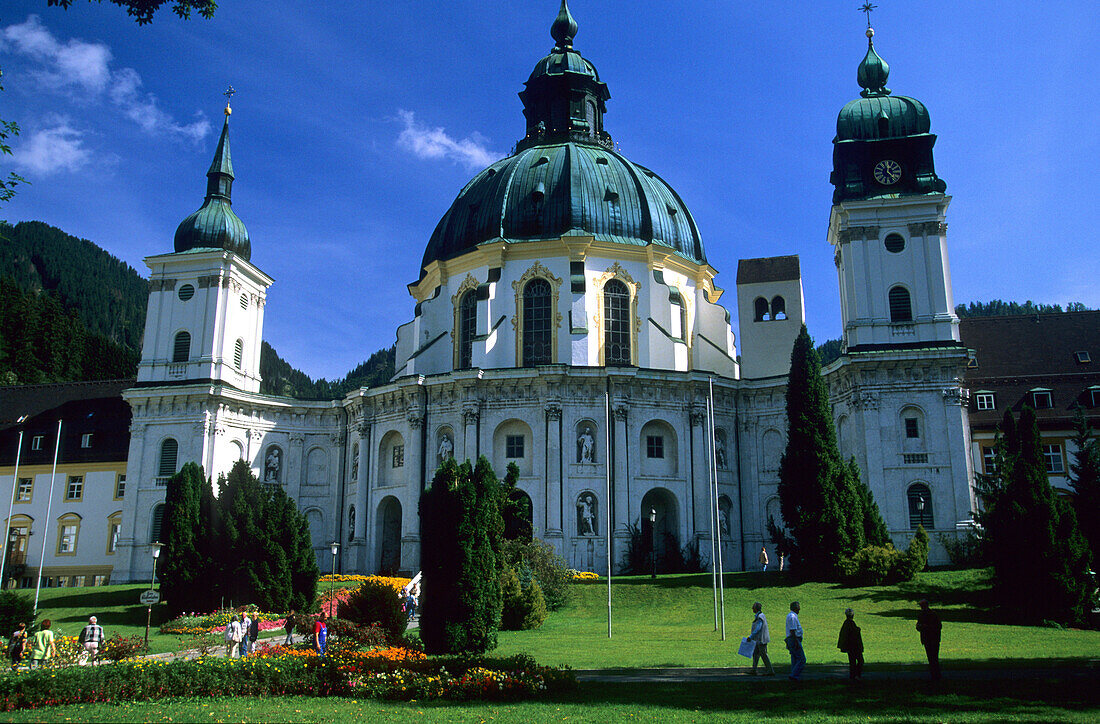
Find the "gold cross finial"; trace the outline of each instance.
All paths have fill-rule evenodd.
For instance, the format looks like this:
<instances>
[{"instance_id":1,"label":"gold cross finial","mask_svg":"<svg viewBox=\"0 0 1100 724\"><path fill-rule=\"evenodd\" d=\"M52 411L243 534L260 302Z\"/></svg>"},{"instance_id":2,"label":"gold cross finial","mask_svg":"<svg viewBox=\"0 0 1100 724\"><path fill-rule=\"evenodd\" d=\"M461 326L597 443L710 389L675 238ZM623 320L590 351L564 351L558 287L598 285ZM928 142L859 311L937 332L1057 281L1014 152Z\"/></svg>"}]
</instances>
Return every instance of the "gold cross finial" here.
<instances>
[{"instance_id":1,"label":"gold cross finial","mask_svg":"<svg viewBox=\"0 0 1100 724\"><path fill-rule=\"evenodd\" d=\"M225 115L229 116L232 112L230 105L231 98L235 93L235 91L231 85L227 89L223 94L227 99L225 110Z\"/></svg>"},{"instance_id":2,"label":"gold cross finial","mask_svg":"<svg viewBox=\"0 0 1100 724\"><path fill-rule=\"evenodd\" d=\"M867 20L867 27L866 34L869 44L871 43L874 32L870 22L870 13L878 7L870 2L866 2L858 9L862 12L864 12Z\"/></svg>"}]
</instances>

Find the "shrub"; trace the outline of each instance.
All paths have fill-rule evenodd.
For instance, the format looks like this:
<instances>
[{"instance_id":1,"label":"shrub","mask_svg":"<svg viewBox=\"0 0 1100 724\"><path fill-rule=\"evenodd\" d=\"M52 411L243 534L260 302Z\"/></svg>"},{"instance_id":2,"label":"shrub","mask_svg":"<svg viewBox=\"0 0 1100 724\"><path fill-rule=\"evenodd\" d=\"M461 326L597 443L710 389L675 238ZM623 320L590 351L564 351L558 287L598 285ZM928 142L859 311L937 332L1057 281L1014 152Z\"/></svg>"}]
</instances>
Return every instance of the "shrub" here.
<instances>
[{"instance_id":1,"label":"shrub","mask_svg":"<svg viewBox=\"0 0 1100 724\"><path fill-rule=\"evenodd\" d=\"M539 540L533 540L526 542L511 540L503 543L503 553L506 565L518 570L527 569L538 582L544 594L546 605L549 610L557 610L568 601L569 587L572 577L564 559L556 554L552 546Z\"/></svg>"},{"instance_id":2,"label":"shrub","mask_svg":"<svg viewBox=\"0 0 1100 724\"><path fill-rule=\"evenodd\" d=\"M401 604L397 593L391 586L378 582L368 581L363 583L349 595L347 599L338 605L337 612L339 618L346 619L360 625L376 625L386 632L391 640L395 640L403 634L407 626L407 616L401 609Z\"/></svg>"},{"instance_id":3,"label":"shrub","mask_svg":"<svg viewBox=\"0 0 1100 724\"><path fill-rule=\"evenodd\" d=\"M32 600L13 591L0 591L0 635L6 639L13 633L19 623L26 623L29 632L33 624L34 606Z\"/></svg>"},{"instance_id":4,"label":"shrub","mask_svg":"<svg viewBox=\"0 0 1100 724\"><path fill-rule=\"evenodd\" d=\"M136 635L123 637L116 633L106 640L100 648L99 656L104 659L116 662L135 657L145 650L145 644L142 636ZM203 644L200 656L209 653L206 649L209 645L205 637L197 637ZM200 648L193 646L189 648Z\"/></svg>"},{"instance_id":5,"label":"shrub","mask_svg":"<svg viewBox=\"0 0 1100 724\"><path fill-rule=\"evenodd\" d=\"M937 534L936 538L944 549L952 566L963 568L982 568L988 566L988 557L982 540L973 530L969 530L965 536L945 534Z\"/></svg>"},{"instance_id":6,"label":"shrub","mask_svg":"<svg viewBox=\"0 0 1100 724\"><path fill-rule=\"evenodd\" d=\"M911 540L905 553L901 555L897 568L894 572L894 577L898 582L912 580L918 572L922 571L927 565L929 549L929 537L923 526L918 526L917 530Z\"/></svg>"},{"instance_id":7,"label":"shrub","mask_svg":"<svg viewBox=\"0 0 1100 724\"><path fill-rule=\"evenodd\" d=\"M501 630L521 630L524 616L521 585L517 573L513 568L509 567L505 571L502 576L501 586L502 604Z\"/></svg>"},{"instance_id":8,"label":"shrub","mask_svg":"<svg viewBox=\"0 0 1100 724\"><path fill-rule=\"evenodd\" d=\"M548 616L548 612L545 597L537 580L532 578L527 586L523 588L522 599L524 614L521 626L522 630L529 630L539 627Z\"/></svg>"},{"instance_id":9,"label":"shrub","mask_svg":"<svg viewBox=\"0 0 1100 724\"><path fill-rule=\"evenodd\" d=\"M929 546L928 534L920 525L905 552L897 551L891 543L884 546L865 546L850 557L842 558L838 564L838 572L843 583L850 586L861 586L891 584L910 580L927 565Z\"/></svg>"}]
</instances>

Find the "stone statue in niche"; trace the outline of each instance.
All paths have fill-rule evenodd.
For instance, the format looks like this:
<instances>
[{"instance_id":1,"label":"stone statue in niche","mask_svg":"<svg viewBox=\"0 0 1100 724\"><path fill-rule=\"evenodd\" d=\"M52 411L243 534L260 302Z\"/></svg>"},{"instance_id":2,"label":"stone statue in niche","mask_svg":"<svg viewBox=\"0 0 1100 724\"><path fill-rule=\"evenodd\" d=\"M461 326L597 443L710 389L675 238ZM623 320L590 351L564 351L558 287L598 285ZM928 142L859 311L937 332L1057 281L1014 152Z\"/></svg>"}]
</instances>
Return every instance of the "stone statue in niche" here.
<instances>
[{"instance_id":1,"label":"stone statue in niche","mask_svg":"<svg viewBox=\"0 0 1100 724\"><path fill-rule=\"evenodd\" d=\"M577 507L577 529L580 536L592 536L597 535L597 529L596 512L597 502L595 496L591 493L584 493L578 498Z\"/></svg>"},{"instance_id":2,"label":"stone statue in niche","mask_svg":"<svg viewBox=\"0 0 1100 724\"><path fill-rule=\"evenodd\" d=\"M438 453L441 462L445 461L453 456L453 444L448 434L444 433L441 437Z\"/></svg>"},{"instance_id":3,"label":"stone statue in niche","mask_svg":"<svg viewBox=\"0 0 1100 724\"><path fill-rule=\"evenodd\" d=\"M727 455L724 441L720 436L716 441L716 461L718 469L727 469Z\"/></svg>"},{"instance_id":4,"label":"stone statue in niche","mask_svg":"<svg viewBox=\"0 0 1100 724\"><path fill-rule=\"evenodd\" d=\"M729 517L728 512L725 506L721 506L719 509L719 523L721 535L728 537L730 533L729 528L728 519Z\"/></svg>"},{"instance_id":5,"label":"stone statue in niche","mask_svg":"<svg viewBox=\"0 0 1100 724\"><path fill-rule=\"evenodd\" d=\"M281 452L279 448L275 447L270 447L265 459L264 478L264 482L276 482L280 480L281 460Z\"/></svg>"},{"instance_id":6,"label":"stone statue in niche","mask_svg":"<svg viewBox=\"0 0 1100 724\"><path fill-rule=\"evenodd\" d=\"M595 440L590 427L586 426L582 431L578 438L578 462L589 463L594 462L594 448Z\"/></svg>"},{"instance_id":7,"label":"stone statue in niche","mask_svg":"<svg viewBox=\"0 0 1100 724\"><path fill-rule=\"evenodd\" d=\"M352 459L351 476L352 480L358 480L359 458L359 451L357 445L353 450Z\"/></svg>"}]
</instances>

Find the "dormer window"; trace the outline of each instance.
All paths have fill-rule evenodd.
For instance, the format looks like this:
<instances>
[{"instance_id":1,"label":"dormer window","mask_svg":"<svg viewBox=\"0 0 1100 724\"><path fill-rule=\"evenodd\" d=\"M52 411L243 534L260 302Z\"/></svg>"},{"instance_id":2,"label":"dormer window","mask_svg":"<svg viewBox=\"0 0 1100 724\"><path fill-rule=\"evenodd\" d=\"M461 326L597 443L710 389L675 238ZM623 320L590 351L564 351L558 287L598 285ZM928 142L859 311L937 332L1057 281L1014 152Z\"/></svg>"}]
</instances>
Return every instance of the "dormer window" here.
<instances>
[{"instance_id":1,"label":"dormer window","mask_svg":"<svg viewBox=\"0 0 1100 724\"><path fill-rule=\"evenodd\" d=\"M986 391L979 391L975 393L977 410L981 411L996 410L995 397L995 393Z\"/></svg>"},{"instance_id":2,"label":"dormer window","mask_svg":"<svg viewBox=\"0 0 1100 724\"><path fill-rule=\"evenodd\" d=\"M1051 409L1053 406L1051 390L1043 388L1036 388L1030 391L1032 405L1035 410L1046 409Z\"/></svg>"},{"instance_id":3,"label":"dormer window","mask_svg":"<svg viewBox=\"0 0 1100 724\"><path fill-rule=\"evenodd\" d=\"M1091 361L1091 357L1089 351L1075 351L1075 358L1078 364L1089 364Z\"/></svg>"},{"instance_id":4,"label":"dormer window","mask_svg":"<svg viewBox=\"0 0 1100 724\"><path fill-rule=\"evenodd\" d=\"M1096 385L1089 388L1090 401L1093 408L1100 407L1100 385Z\"/></svg>"}]
</instances>

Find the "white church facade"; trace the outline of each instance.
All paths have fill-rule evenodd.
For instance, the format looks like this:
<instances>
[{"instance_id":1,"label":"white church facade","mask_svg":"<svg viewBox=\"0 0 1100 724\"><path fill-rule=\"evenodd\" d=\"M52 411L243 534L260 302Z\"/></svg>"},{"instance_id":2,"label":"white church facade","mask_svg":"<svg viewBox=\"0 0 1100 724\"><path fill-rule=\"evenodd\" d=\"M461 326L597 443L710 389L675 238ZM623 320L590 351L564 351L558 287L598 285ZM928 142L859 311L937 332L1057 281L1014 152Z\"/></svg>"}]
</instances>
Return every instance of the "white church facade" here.
<instances>
[{"instance_id":1,"label":"white church facade","mask_svg":"<svg viewBox=\"0 0 1100 724\"><path fill-rule=\"evenodd\" d=\"M514 461L532 506L534 531L577 569L604 571L609 558L619 566L633 526L651 525L659 552L695 543L708 561L712 529L720 528L725 569L751 567L762 544L772 549L765 523L780 519L777 492L779 461L785 445L785 383L791 347L805 318L798 257L741 260L734 295L723 295L688 207L660 176L618 154L602 124L609 94L594 66L572 47L577 26L564 2L551 31L556 46L536 66L522 92L526 130L514 153L479 173L463 188L429 239L417 280L408 286L415 305L412 320L397 329L396 376L387 384L331 401L308 401L260 394L259 355L270 277L252 264L249 234L232 210L228 107L203 206L178 227L173 252L149 257L151 291L138 382L123 394L133 411L123 518L114 581L147 579L152 562L148 546L159 537L166 482L186 461L196 461L214 478L244 458L263 482L283 486L307 517L322 570L330 569L329 543L340 542L339 569L345 572L410 571L419 568L419 498L442 459L488 457L499 476ZM834 199L829 226L841 291L844 354L826 368L842 454L855 456L897 543L903 545L919 522L935 534L953 534L974 508L970 446L962 379L967 359L954 314L945 237L948 196L932 165L933 137L924 105L884 89L888 69L870 43L858 75L864 92L841 111L834 147ZM720 302L733 304L740 335L736 345L730 312Z\"/></svg>"}]
</instances>

